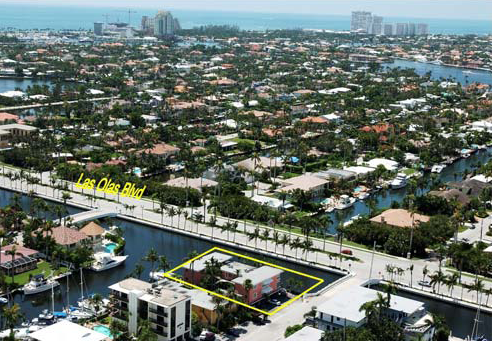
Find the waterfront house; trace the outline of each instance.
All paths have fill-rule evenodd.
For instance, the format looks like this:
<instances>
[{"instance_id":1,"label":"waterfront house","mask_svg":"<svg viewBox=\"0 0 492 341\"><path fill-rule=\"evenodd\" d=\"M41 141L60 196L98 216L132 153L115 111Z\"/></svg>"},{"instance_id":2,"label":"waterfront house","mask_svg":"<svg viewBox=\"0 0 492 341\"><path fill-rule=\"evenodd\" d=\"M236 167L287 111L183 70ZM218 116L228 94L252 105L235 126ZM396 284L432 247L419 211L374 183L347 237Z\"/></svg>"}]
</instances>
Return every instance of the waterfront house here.
<instances>
[{"instance_id":1,"label":"waterfront house","mask_svg":"<svg viewBox=\"0 0 492 341\"><path fill-rule=\"evenodd\" d=\"M190 339L191 321L191 296L156 286L146 282L133 278L128 278L110 286L111 294L117 303L115 306L116 311L112 317L127 326L129 333L136 336L138 329L138 319L149 320L151 330L156 334L158 341L182 341Z\"/></svg>"},{"instance_id":2,"label":"waterfront house","mask_svg":"<svg viewBox=\"0 0 492 341\"><path fill-rule=\"evenodd\" d=\"M413 225L417 225L422 222L428 222L431 217L415 213L413 217L411 212L404 209L389 209L370 219L371 222L393 226L400 227L412 227Z\"/></svg>"},{"instance_id":3,"label":"waterfront house","mask_svg":"<svg viewBox=\"0 0 492 341\"><path fill-rule=\"evenodd\" d=\"M288 193L299 189L300 190L308 192L311 192L313 197L319 197L323 195L329 184L329 181L316 176L312 174L306 174L308 173L302 175L288 179L279 180L282 185L283 186L275 191L281 193Z\"/></svg>"},{"instance_id":4,"label":"waterfront house","mask_svg":"<svg viewBox=\"0 0 492 341\"><path fill-rule=\"evenodd\" d=\"M468 179L460 182L450 182L446 185L451 189L456 189L470 197L478 197L486 187L491 189L492 185L478 180Z\"/></svg>"},{"instance_id":5,"label":"waterfront house","mask_svg":"<svg viewBox=\"0 0 492 341\"><path fill-rule=\"evenodd\" d=\"M143 150L142 153L151 154L164 159L167 159L177 154L180 150L180 148L164 143L158 143L160 144L156 144L151 148Z\"/></svg>"},{"instance_id":6,"label":"waterfront house","mask_svg":"<svg viewBox=\"0 0 492 341\"><path fill-rule=\"evenodd\" d=\"M29 136L38 130L37 128L32 126L21 124L15 123L10 124L0 125L0 149L9 146L12 142L14 138L19 137L27 137Z\"/></svg>"},{"instance_id":7,"label":"waterfront house","mask_svg":"<svg viewBox=\"0 0 492 341\"><path fill-rule=\"evenodd\" d=\"M73 248L81 244L83 241L88 239L87 235L75 229L63 226L59 226L52 229L50 232L44 231L42 233L44 237L49 236L53 238L56 244L69 248Z\"/></svg>"},{"instance_id":8,"label":"waterfront house","mask_svg":"<svg viewBox=\"0 0 492 341\"><path fill-rule=\"evenodd\" d=\"M29 334L29 339L40 341L64 341L68 340L73 341L110 341L112 338L100 332L93 330L72 322L65 320L61 321L45 327L33 333Z\"/></svg>"},{"instance_id":9,"label":"waterfront house","mask_svg":"<svg viewBox=\"0 0 492 341\"><path fill-rule=\"evenodd\" d=\"M82 228L79 231L85 234L92 242L96 242L101 240L103 235L105 231L101 226L94 222L91 222L87 224Z\"/></svg>"},{"instance_id":10,"label":"waterfront house","mask_svg":"<svg viewBox=\"0 0 492 341\"><path fill-rule=\"evenodd\" d=\"M326 332L329 332L348 327L358 328L364 326L367 322L366 312L359 308L365 303L376 300L378 291L360 286L354 286L339 293L326 301L316 308L315 323L316 327ZM402 325L404 328L406 341L420 340L427 341L432 340L434 332L434 328L426 324L425 320L429 317L422 302L395 295L391 295L390 305L389 308L384 308L383 314L387 317Z\"/></svg>"},{"instance_id":11,"label":"waterfront house","mask_svg":"<svg viewBox=\"0 0 492 341\"><path fill-rule=\"evenodd\" d=\"M183 177L177 177L179 178L172 179L166 182L165 184L169 186L184 188L188 188L187 187L195 189L199 191L201 191L206 187L214 187L218 185L218 182L209 179L203 178L189 178L187 179Z\"/></svg>"},{"instance_id":12,"label":"waterfront house","mask_svg":"<svg viewBox=\"0 0 492 341\"><path fill-rule=\"evenodd\" d=\"M32 270L37 268L37 262L36 258L40 256L39 252L19 245L12 245L7 245L2 247L0 254L0 267L8 277L13 273L18 274ZM14 246L15 246L16 252L13 258L9 251L13 250Z\"/></svg>"}]
</instances>

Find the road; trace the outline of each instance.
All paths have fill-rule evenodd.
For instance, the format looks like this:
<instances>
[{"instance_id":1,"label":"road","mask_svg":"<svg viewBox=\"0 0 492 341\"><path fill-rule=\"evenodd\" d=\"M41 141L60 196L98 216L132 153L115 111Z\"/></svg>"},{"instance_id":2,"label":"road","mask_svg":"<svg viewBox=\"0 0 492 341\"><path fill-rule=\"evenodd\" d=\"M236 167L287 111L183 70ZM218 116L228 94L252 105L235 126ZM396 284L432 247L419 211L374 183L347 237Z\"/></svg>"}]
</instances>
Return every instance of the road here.
<instances>
[{"instance_id":1,"label":"road","mask_svg":"<svg viewBox=\"0 0 492 341\"><path fill-rule=\"evenodd\" d=\"M326 253L312 252L305 254L286 245L285 250L285 256L300 261L300 257L308 261L326 266L335 265L352 272L354 277L318 296L296 301L287 308L270 317L270 328L263 328L253 325L246 326L248 333L242 336L240 340L259 340L260 332L263 340L282 340L285 328L290 325L302 323L304 314L310 311L312 306L318 305L342 290L352 285L359 285L370 278L379 278L391 280L420 289L416 282L421 279L424 267L428 268L430 274L439 270L439 264L436 260L426 259L410 260L351 246L343 246L351 249L353 253L360 261L340 261L336 259L331 259ZM94 191L80 190L71 183L67 183L73 197L67 202L88 207L95 207L105 210L114 210L128 216L157 224L162 222L165 226L218 240L225 241L254 250L254 242L249 240L245 234L222 231L218 228L186 220L181 216L171 217L152 211L160 205L149 200L138 200L130 198L124 198L95 191L97 198L90 201L86 195L94 195ZM0 186L20 190L22 185L23 192L34 191L43 197L61 200L61 191L51 188L49 173L42 173L42 184L28 186L24 181L21 186L20 180L13 181L4 176L0 176ZM272 240L266 241L258 240L258 250L262 250L280 255L284 253L283 248L274 244ZM311 238L315 247L335 253L339 252L340 244L328 241L323 247L323 240ZM454 288L453 295L455 299L463 299L470 302L476 302L476 293ZM239 227L240 231L252 232L258 225L240 222ZM404 270L399 275L389 275L386 271L387 264ZM440 294L450 295L451 289L441 285ZM466 283L473 283L474 276L464 276L462 280ZM218 225L224 225L228 220L224 218L218 218ZM299 237L303 240L303 236L292 233L291 238ZM484 282L486 288L491 287L491 282ZM451 274L450 270L443 268L445 274ZM259 226L263 229L274 230L267 226ZM413 272L408 271L412 264L414 268ZM280 233L289 235L288 232L279 231ZM482 300L484 304L486 299L484 294ZM13 173L19 171L10 169ZM491 299L488 306L492 306ZM62 184L59 179L57 183ZM431 288L426 291L431 292Z\"/></svg>"}]
</instances>

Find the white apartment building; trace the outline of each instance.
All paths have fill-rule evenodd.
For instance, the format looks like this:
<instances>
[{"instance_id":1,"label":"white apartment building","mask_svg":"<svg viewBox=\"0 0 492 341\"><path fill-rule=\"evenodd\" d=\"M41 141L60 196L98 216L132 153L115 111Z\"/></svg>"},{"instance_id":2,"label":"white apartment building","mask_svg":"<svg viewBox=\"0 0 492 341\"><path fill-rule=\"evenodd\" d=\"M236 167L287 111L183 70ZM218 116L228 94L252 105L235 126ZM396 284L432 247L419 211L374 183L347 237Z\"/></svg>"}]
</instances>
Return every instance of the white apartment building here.
<instances>
[{"instance_id":1,"label":"white apartment building","mask_svg":"<svg viewBox=\"0 0 492 341\"><path fill-rule=\"evenodd\" d=\"M128 326L128 329L131 334L136 334L138 330L138 318L149 320L152 331L158 336L158 341L184 341L190 337L191 321L191 297L180 292L158 287L146 282L132 278L128 278L109 287L113 296L117 302L117 312L112 316Z\"/></svg>"},{"instance_id":2,"label":"white apartment building","mask_svg":"<svg viewBox=\"0 0 492 341\"><path fill-rule=\"evenodd\" d=\"M160 36L169 36L174 35L175 31L175 21L170 11L159 11L155 17L154 22L154 35L159 37Z\"/></svg>"},{"instance_id":3,"label":"white apartment building","mask_svg":"<svg viewBox=\"0 0 492 341\"><path fill-rule=\"evenodd\" d=\"M378 291L360 286L353 286L330 299L319 306L316 310L315 322L318 329L328 332L343 328L350 327L360 328L366 324L367 319L364 311L360 311L360 308L364 303L376 300ZM389 318L400 324L404 327L406 341L413 341L415 340L428 341L432 340L434 329L426 324L425 320L429 318L422 302L395 295L391 295L390 306L384 313Z\"/></svg>"},{"instance_id":4,"label":"white apartment building","mask_svg":"<svg viewBox=\"0 0 492 341\"><path fill-rule=\"evenodd\" d=\"M370 26L371 28L372 18L372 14L371 12L361 11L353 11L352 13L351 26L351 31L356 31L369 32Z\"/></svg>"}]
</instances>

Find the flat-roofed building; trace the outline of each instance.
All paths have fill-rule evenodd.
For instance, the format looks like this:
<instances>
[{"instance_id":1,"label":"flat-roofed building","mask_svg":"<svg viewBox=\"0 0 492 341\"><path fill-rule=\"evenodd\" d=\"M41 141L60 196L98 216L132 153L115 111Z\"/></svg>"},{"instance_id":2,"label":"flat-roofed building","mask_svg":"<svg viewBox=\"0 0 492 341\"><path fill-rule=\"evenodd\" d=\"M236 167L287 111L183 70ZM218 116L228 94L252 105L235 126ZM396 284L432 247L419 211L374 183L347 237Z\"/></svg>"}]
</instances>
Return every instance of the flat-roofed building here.
<instances>
[{"instance_id":1,"label":"flat-roofed building","mask_svg":"<svg viewBox=\"0 0 492 341\"><path fill-rule=\"evenodd\" d=\"M328 180L320 178L312 174L305 174L295 177L289 179L281 180L283 186L275 191L281 193L281 192L288 193L297 190L307 191L311 192L313 197L318 197L324 194L325 189L327 189L329 184Z\"/></svg>"},{"instance_id":2,"label":"flat-roofed building","mask_svg":"<svg viewBox=\"0 0 492 341\"><path fill-rule=\"evenodd\" d=\"M191 320L191 297L186 294L156 286L146 282L133 278L128 278L110 286L111 293L117 302L116 307L116 312L113 317L126 325L131 334L136 335L138 330L138 319L149 320L151 330L156 334L158 341L183 341L190 338Z\"/></svg>"},{"instance_id":3,"label":"flat-roofed building","mask_svg":"<svg viewBox=\"0 0 492 341\"><path fill-rule=\"evenodd\" d=\"M376 300L378 291L359 286L354 286L339 293L323 303L316 308L315 323L317 327L323 331L329 332L348 327L363 327L367 322L367 318L365 312L359 308L365 303ZM390 306L382 311L384 315L400 324L404 325L406 331L411 329L413 334L418 331L419 337L414 340L431 340L433 335L434 329L423 321L429 317L422 302L395 295L391 295Z\"/></svg>"},{"instance_id":4,"label":"flat-roofed building","mask_svg":"<svg viewBox=\"0 0 492 341\"><path fill-rule=\"evenodd\" d=\"M10 145L10 144L15 137L27 137L39 129L35 127L31 126L17 123L10 124L0 125L0 147L4 148Z\"/></svg>"}]
</instances>

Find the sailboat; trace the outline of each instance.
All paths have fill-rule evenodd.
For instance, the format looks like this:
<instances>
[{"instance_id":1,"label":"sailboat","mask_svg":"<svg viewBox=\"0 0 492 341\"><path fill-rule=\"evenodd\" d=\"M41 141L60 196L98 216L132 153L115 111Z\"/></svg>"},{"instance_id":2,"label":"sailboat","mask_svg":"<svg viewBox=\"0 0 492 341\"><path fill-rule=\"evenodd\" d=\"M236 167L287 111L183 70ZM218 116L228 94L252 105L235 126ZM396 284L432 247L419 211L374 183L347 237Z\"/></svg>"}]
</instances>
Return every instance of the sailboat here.
<instances>
[{"instance_id":1,"label":"sailboat","mask_svg":"<svg viewBox=\"0 0 492 341\"><path fill-rule=\"evenodd\" d=\"M483 335L479 336L479 324L483 321L480 321L480 320L481 298L478 306L476 315L474 321L474 323L471 336L467 336L466 341L487 341L487 340Z\"/></svg>"}]
</instances>

